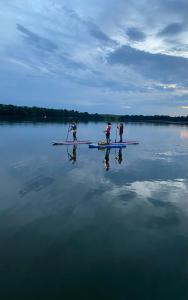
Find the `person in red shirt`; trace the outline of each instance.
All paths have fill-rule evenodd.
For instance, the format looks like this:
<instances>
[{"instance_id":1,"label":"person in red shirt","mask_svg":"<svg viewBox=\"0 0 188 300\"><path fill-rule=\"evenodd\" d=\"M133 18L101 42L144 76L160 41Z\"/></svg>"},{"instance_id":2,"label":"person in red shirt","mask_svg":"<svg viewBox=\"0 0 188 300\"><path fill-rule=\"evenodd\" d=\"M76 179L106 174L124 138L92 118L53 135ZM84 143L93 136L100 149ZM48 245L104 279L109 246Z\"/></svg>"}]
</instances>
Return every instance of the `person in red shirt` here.
<instances>
[{"instance_id":1,"label":"person in red shirt","mask_svg":"<svg viewBox=\"0 0 188 300\"><path fill-rule=\"evenodd\" d=\"M110 137L111 127L112 127L111 123L108 123L105 131L106 135L106 143L109 144L110 144Z\"/></svg>"}]
</instances>

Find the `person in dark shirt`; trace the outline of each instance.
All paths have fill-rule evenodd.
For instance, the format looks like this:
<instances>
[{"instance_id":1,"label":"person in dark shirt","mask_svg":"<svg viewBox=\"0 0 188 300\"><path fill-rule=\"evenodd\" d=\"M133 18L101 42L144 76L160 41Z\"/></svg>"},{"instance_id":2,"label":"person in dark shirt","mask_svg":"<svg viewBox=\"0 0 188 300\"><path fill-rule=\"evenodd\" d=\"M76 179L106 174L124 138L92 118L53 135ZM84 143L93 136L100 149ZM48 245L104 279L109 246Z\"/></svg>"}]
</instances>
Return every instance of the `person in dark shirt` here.
<instances>
[{"instance_id":1,"label":"person in dark shirt","mask_svg":"<svg viewBox=\"0 0 188 300\"><path fill-rule=\"evenodd\" d=\"M117 128L119 131L119 136L120 138L119 143L122 143L123 141L123 137L124 127L123 123L120 123L117 127Z\"/></svg>"}]
</instances>

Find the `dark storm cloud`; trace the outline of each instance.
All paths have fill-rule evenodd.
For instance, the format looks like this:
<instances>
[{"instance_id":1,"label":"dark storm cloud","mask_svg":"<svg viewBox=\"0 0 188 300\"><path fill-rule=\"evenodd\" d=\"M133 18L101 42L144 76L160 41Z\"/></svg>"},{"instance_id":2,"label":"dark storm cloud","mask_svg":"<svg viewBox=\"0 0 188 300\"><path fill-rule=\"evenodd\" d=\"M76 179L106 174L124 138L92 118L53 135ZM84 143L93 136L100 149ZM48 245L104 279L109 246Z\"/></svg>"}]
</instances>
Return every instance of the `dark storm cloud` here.
<instances>
[{"instance_id":1,"label":"dark storm cloud","mask_svg":"<svg viewBox=\"0 0 188 300\"><path fill-rule=\"evenodd\" d=\"M135 41L141 41L145 40L146 36L143 32L136 28L132 27L128 28L127 32L126 32L130 40Z\"/></svg>"},{"instance_id":2,"label":"dark storm cloud","mask_svg":"<svg viewBox=\"0 0 188 300\"><path fill-rule=\"evenodd\" d=\"M30 44L41 50L47 51L49 52L53 52L57 50L58 48L56 44L50 40L46 38L41 37L37 34L31 31L23 26L19 24L17 24L17 28L22 34L25 41Z\"/></svg>"},{"instance_id":3,"label":"dark storm cloud","mask_svg":"<svg viewBox=\"0 0 188 300\"><path fill-rule=\"evenodd\" d=\"M181 57L159 54L154 54L138 50L129 46L123 46L110 54L108 60L109 64L120 64L126 66L132 66L135 70L148 77L154 79L162 80L164 83L177 82L184 82L188 76L188 59Z\"/></svg>"},{"instance_id":4,"label":"dark storm cloud","mask_svg":"<svg viewBox=\"0 0 188 300\"><path fill-rule=\"evenodd\" d=\"M158 35L161 36L172 36L180 33L186 29L184 24L182 23L173 23L168 25L161 31L160 31Z\"/></svg>"}]
</instances>

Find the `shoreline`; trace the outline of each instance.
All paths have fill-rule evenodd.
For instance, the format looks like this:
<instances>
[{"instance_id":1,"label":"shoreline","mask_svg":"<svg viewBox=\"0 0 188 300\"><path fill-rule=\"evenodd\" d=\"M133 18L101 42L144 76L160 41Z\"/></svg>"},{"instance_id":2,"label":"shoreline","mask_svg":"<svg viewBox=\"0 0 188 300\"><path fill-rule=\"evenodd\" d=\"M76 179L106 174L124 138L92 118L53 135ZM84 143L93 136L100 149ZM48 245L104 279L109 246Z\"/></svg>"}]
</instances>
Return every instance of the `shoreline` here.
<instances>
[{"instance_id":1,"label":"shoreline","mask_svg":"<svg viewBox=\"0 0 188 300\"><path fill-rule=\"evenodd\" d=\"M171 124L188 125L188 116L179 116L157 115L125 115L105 114L93 113L74 111L76 110L59 109L36 107L18 106L12 105L0 104L0 121L15 122L40 122L45 123L49 122L58 123L70 123L74 121L86 123L91 122L112 122L121 123L119 122L128 123L142 123L165 124Z\"/></svg>"},{"instance_id":2,"label":"shoreline","mask_svg":"<svg viewBox=\"0 0 188 300\"><path fill-rule=\"evenodd\" d=\"M120 122L127 123L131 123L152 124L152 123L156 125L164 124L165 125L188 125L188 121L181 121L155 120L149 119L151 120L129 120L125 119L124 121L112 120L108 119L100 120L86 120L76 119L75 117L75 121L79 123L104 123L108 121L110 121L114 123ZM43 119L45 118L22 118L8 117L4 117L0 116L0 122L15 123L44 123L42 124L49 123L58 123L67 124L71 122L72 121L68 118L61 119L49 118Z\"/></svg>"}]
</instances>

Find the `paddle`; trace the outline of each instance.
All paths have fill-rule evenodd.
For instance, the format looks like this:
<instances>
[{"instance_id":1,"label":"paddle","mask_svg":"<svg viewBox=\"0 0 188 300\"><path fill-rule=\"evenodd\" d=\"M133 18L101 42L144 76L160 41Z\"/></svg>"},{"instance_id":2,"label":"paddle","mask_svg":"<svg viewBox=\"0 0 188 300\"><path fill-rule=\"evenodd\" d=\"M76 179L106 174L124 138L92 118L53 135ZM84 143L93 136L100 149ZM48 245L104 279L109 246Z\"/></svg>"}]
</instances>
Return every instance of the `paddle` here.
<instances>
[{"instance_id":1,"label":"paddle","mask_svg":"<svg viewBox=\"0 0 188 300\"><path fill-rule=\"evenodd\" d=\"M70 125L69 123L68 130L66 139L66 143L67 142L69 134L70 129Z\"/></svg>"}]
</instances>

